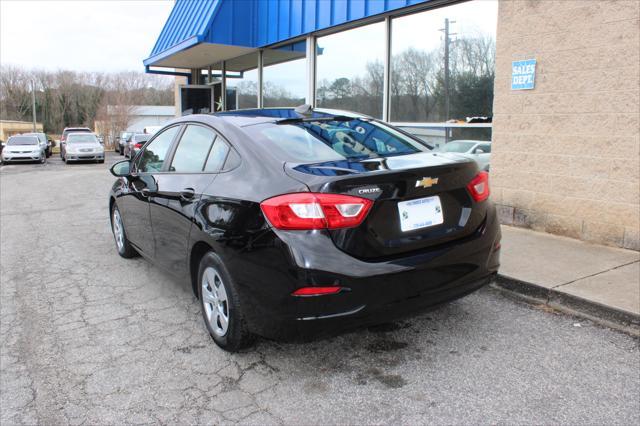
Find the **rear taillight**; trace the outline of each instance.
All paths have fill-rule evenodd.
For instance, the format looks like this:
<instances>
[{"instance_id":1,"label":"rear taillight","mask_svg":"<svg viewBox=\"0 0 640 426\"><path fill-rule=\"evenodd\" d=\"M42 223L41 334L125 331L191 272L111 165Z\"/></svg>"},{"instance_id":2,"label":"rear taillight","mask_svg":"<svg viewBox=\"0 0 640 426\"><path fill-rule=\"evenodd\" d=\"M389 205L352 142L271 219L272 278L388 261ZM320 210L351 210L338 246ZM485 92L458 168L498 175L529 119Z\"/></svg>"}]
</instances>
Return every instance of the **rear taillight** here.
<instances>
[{"instance_id":1,"label":"rear taillight","mask_svg":"<svg viewBox=\"0 0 640 426\"><path fill-rule=\"evenodd\" d=\"M477 174L471 181L467 186L467 188L474 201L478 202L486 200L489 196L490 192L489 185L489 175L486 171L482 171Z\"/></svg>"},{"instance_id":2,"label":"rear taillight","mask_svg":"<svg viewBox=\"0 0 640 426\"><path fill-rule=\"evenodd\" d=\"M273 227L278 229L297 230L326 229L337 229L354 227L360 225L368 213L373 203L371 200L347 195L315 193L295 193L277 196L266 200L261 203L262 211Z\"/></svg>"},{"instance_id":3,"label":"rear taillight","mask_svg":"<svg viewBox=\"0 0 640 426\"><path fill-rule=\"evenodd\" d=\"M134 146L135 149L139 149L144 145L141 143L135 143Z\"/></svg>"}]
</instances>

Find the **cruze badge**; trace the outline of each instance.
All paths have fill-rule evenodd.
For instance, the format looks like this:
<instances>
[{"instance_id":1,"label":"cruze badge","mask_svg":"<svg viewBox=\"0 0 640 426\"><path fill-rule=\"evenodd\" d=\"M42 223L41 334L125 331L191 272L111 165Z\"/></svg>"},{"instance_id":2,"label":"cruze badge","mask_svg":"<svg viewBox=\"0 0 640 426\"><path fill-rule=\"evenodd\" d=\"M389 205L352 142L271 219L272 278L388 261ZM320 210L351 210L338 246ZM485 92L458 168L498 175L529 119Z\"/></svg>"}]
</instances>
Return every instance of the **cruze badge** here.
<instances>
[{"instance_id":1,"label":"cruze badge","mask_svg":"<svg viewBox=\"0 0 640 426\"><path fill-rule=\"evenodd\" d=\"M439 178L424 177L423 179L416 181L416 183L415 187L421 187L428 188L438 183Z\"/></svg>"},{"instance_id":2,"label":"cruze badge","mask_svg":"<svg viewBox=\"0 0 640 426\"><path fill-rule=\"evenodd\" d=\"M376 193L381 191L381 189L377 187L373 187L369 188L359 189L358 192L360 194L367 194Z\"/></svg>"}]
</instances>

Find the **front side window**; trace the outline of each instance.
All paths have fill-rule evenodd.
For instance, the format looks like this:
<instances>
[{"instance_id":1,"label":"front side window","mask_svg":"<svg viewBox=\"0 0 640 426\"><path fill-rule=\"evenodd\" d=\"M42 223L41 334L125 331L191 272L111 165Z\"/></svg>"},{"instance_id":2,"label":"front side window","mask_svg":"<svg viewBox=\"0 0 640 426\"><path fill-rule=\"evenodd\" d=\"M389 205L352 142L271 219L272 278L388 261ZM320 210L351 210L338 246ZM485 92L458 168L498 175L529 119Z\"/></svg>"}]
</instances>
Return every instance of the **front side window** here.
<instances>
[{"instance_id":1,"label":"front side window","mask_svg":"<svg viewBox=\"0 0 640 426\"><path fill-rule=\"evenodd\" d=\"M179 126L174 126L158 134L154 139L142 152L138 160L137 171L143 173L151 173L161 171L168 152L174 138L179 130Z\"/></svg>"},{"instance_id":2,"label":"front side window","mask_svg":"<svg viewBox=\"0 0 640 426\"><path fill-rule=\"evenodd\" d=\"M171 164L170 171L181 173L187 173L202 172L210 150L217 135L212 130L198 125L189 125L183 134L175 153Z\"/></svg>"}]
</instances>

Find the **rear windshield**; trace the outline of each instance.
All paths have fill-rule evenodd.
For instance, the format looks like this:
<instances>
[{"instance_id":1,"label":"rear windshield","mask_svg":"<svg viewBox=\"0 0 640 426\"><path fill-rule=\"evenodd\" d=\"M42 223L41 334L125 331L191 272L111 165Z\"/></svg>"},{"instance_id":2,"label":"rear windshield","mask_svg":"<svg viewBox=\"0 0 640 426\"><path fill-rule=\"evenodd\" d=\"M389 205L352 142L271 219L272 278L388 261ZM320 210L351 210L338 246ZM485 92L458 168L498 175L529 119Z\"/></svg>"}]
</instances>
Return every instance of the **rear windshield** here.
<instances>
[{"instance_id":1,"label":"rear windshield","mask_svg":"<svg viewBox=\"0 0 640 426\"><path fill-rule=\"evenodd\" d=\"M96 136L92 134L70 134L67 139L67 143L71 144L78 143L99 143L97 140Z\"/></svg>"},{"instance_id":2,"label":"rear windshield","mask_svg":"<svg viewBox=\"0 0 640 426\"><path fill-rule=\"evenodd\" d=\"M461 153L465 153L471 149L471 148L477 144L474 142L452 141L444 145L442 151L446 152Z\"/></svg>"},{"instance_id":3,"label":"rear windshield","mask_svg":"<svg viewBox=\"0 0 640 426\"><path fill-rule=\"evenodd\" d=\"M149 139L150 135L146 134L137 134L133 136L133 142L145 142Z\"/></svg>"},{"instance_id":4,"label":"rear windshield","mask_svg":"<svg viewBox=\"0 0 640 426\"><path fill-rule=\"evenodd\" d=\"M38 140L36 136L14 136L16 137L12 137L7 141L7 145L36 145L39 143Z\"/></svg>"},{"instance_id":5,"label":"rear windshield","mask_svg":"<svg viewBox=\"0 0 640 426\"><path fill-rule=\"evenodd\" d=\"M250 126L243 128L262 143L268 144L268 149L283 161L297 162L338 161L346 159L388 157L429 151L430 148L418 141L382 123L371 120L355 119L347 121L328 121L324 120L301 122L286 124L273 124Z\"/></svg>"}]
</instances>

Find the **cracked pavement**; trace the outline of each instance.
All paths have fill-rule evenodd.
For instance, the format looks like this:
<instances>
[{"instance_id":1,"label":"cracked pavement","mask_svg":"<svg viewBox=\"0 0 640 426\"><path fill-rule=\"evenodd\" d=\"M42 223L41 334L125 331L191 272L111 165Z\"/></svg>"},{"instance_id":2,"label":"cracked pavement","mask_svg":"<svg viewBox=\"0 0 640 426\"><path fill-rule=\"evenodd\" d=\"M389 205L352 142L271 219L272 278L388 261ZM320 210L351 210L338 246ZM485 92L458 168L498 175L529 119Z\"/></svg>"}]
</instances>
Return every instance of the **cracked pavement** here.
<instances>
[{"instance_id":1,"label":"cracked pavement","mask_svg":"<svg viewBox=\"0 0 640 426\"><path fill-rule=\"evenodd\" d=\"M582 320L510 299L490 287L439 309L406 320L305 344L286 344L263 340L240 354L228 354L217 348L206 332L197 304L187 283L178 282L142 259L126 260L118 257L110 231L106 197L113 179L107 167L120 156L110 154L105 165L89 164L65 165L54 155L46 165L9 165L0 167L0 345L0 424L28 424L316 424L535 423L640 424L640 355L638 339Z\"/></svg>"}]
</instances>

